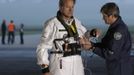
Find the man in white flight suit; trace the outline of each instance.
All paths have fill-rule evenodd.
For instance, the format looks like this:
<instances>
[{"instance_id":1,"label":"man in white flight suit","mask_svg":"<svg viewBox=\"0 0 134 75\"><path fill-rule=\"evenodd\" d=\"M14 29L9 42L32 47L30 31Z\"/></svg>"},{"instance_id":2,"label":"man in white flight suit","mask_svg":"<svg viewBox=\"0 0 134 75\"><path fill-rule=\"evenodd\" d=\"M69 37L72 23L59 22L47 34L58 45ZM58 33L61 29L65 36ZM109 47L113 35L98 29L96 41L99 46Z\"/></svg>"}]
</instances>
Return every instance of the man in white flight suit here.
<instances>
[{"instance_id":1,"label":"man in white flight suit","mask_svg":"<svg viewBox=\"0 0 134 75\"><path fill-rule=\"evenodd\" d=\"M40 67L41 65L42 74L45 75L84 75L84 68L82 63L82 59L79 52L74 51L74 54L73 52L70 54L65 54L59 52L62 51L63 53L64 48L63 46L65 42L64 40L56 41L56 43L54 43L55 38L56 39L60 39L64 38L65 34L67 36L68 44L75 43L77 43L77 38L83 36L86 31L86 29L82 26L80 21L73 17L73 13L75 2L75 0L59 0L59 11L57 12L57 16L50 19L44 24L44 30L41 39L40 44L38 46L36 51L37 55L37 63ZM72 48L74 45L73 46L70 45Z\"/></svg>"}]
</instances>

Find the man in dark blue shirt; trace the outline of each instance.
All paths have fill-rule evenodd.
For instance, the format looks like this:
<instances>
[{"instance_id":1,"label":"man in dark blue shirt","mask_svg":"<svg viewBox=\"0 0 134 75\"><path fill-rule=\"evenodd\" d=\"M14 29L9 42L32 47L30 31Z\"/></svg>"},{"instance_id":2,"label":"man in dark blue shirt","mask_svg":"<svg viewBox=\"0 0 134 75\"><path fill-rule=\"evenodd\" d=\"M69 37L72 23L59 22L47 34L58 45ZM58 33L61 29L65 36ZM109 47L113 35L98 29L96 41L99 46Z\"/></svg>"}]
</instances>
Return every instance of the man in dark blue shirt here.
<instances>
[{"instance_id":1,"label":"man in dark blue shirt","mask_svg":"<svg viewBox=\"0 0 134 75\"><path fill-rule=\"evenodd\" d=\"M101 9L101 12L103 16L103 18L105 22L105 23L109 25L109 28L106 34L100 43L91 43L86 41L88 40L82 40L81 44L85 43L83 44L86 44L82 46L86 49L88 49L93 48L93 52L102 57L105 59L106 59L106 63L107 71L108 74L106 75L132 75L132 71L130 57L131 42L131 38L130 34L126 25L121 18L119 14L120 14L119 8L118 7L115 3L111 2L110 3L106 3Z\"/></svg>"},{"instance_id":2,"label":"man in dark blue shirt","mask_svg":"<svg viewBox=\"0 0 134 75\"><path fill-rule=\"evenodd\" d=\"M7 27L6 26L6 20L3 20L2 24L1 25L1 31L2 37L1 42L4 46L5 42L6 32Z\"/></svg>"}]
</instances>

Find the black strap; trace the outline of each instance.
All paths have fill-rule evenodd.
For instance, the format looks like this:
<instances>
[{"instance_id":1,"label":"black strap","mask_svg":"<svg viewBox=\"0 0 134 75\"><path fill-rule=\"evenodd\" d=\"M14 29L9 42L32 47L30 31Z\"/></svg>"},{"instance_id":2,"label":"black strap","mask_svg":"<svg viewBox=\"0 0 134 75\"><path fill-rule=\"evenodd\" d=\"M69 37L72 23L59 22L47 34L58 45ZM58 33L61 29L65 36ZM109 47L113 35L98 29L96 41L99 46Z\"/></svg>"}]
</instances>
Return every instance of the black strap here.
<instances>
[{"instance_id":1,"label":"black strap","mask_svg":"<svg viewBox=\"0 0 134 75\"><path fill-rule=\"evenodd\" d=\"M49 73L50 72L48 66L47 68L41 69L42 73Z\"/></svg>"},{"instance_id":2,"label":"black strap","mask_svg":"<svg viewBox=\"0 0 134 75\"><path fill-rule=\"evenodd\" d=\"M75 20L73 20L72 24L74 28L76 31L76 32L73 31L71 27L66 24L62 18L61 12L59 10L57 13L57 18L65 28L68 33L68 37L78 37L78 34L77 29L75 24Z\"/></svg>"}]
</instances>

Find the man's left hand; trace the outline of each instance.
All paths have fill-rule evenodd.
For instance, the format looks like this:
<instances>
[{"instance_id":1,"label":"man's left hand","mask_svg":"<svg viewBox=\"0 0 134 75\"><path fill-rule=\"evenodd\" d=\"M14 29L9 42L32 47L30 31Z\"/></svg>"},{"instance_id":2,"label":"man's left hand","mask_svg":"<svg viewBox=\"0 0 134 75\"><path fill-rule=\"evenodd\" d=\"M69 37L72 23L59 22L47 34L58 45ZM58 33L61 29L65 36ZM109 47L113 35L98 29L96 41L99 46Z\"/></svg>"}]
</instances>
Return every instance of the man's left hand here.
<instances>
[{"instance_id":1,"label":"man's left hand","mask_svg":"<svg viewBox=\"0 0 134 75\"><path fill-rule=\"evenodd\" d=\"M91 42L84 36L82 37L81 37L79 41L81 46L82 46L82 48L89 50L91 48L92 48Z\"/></svg>"}]
</instances>

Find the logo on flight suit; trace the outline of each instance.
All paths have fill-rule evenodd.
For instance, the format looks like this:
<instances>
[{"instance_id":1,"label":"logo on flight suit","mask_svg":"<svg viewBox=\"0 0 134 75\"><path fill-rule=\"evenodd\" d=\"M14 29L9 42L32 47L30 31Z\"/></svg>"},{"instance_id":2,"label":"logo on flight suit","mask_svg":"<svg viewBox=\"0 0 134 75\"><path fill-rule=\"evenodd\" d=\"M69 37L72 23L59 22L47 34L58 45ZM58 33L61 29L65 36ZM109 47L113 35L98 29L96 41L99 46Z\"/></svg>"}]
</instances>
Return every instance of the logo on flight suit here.
<instances>
[{"instance_id":1,"label":"logo on flight suit","mask_svg":"<svg viewBox=\"0 0 134 75\"><path fill-rule=\"evenodd\" d=\"M122 34L119 32L115 32L114 35L114 39L116 40L120 40L122 38Z\"/></svg>"}]
</instances>

